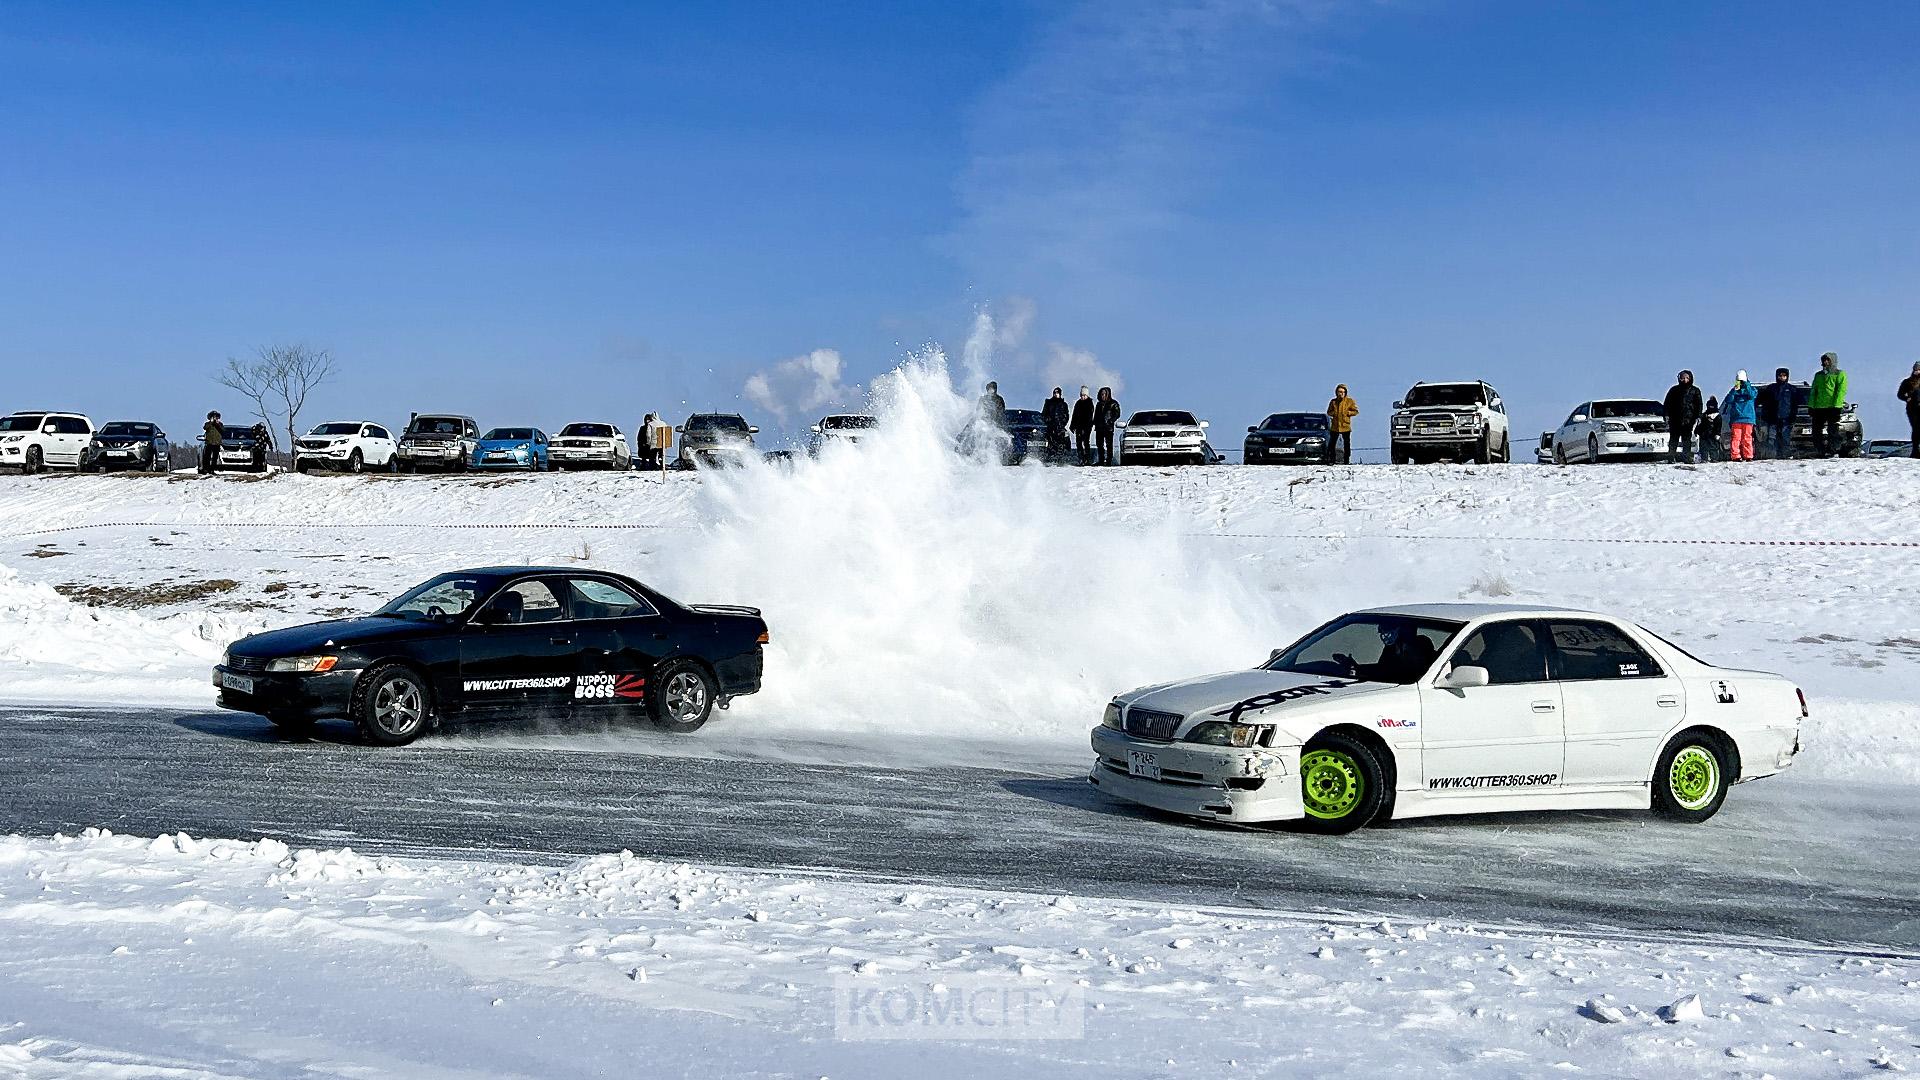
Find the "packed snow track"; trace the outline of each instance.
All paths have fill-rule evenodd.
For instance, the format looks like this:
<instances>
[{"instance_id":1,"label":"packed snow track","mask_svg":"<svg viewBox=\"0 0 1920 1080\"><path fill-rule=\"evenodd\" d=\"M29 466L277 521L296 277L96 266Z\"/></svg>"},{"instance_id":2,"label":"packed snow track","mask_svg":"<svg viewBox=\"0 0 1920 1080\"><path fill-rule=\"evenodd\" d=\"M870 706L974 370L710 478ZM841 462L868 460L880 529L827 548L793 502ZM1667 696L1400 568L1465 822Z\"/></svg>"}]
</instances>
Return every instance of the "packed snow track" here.
<instances>
[{"instance_id":1,"label":"packed snow track","mask_svg":"<svg viewBox=\"0 0 1920 1080\"><path fill-rule=\"evenodd\" d=\"M645 856L761 868L806 868L888 880L923 881L1227 907L1422 917L1478 923L1847 945L1892 954L1920 953L1920 864L1908 857L1920 820L1914 801L1874 787L1784 778L1738 787L1718 817L1703 826L1674 825L1641 813L1558 813L1429 819L1334 838L1187 823L1135 811L1106 800L1079 775L1000 772L982 769L838 767L627 752L567 752L489 736L427 741L399 753L351 744L348 727L327 725L313 743L282 742L262 719L213 711L9 707L0 709L0 833L43 834L95 826L138 835L177 831L399 854L455 854L544 863L623 848Z\"/></svg>"}]
</instances>

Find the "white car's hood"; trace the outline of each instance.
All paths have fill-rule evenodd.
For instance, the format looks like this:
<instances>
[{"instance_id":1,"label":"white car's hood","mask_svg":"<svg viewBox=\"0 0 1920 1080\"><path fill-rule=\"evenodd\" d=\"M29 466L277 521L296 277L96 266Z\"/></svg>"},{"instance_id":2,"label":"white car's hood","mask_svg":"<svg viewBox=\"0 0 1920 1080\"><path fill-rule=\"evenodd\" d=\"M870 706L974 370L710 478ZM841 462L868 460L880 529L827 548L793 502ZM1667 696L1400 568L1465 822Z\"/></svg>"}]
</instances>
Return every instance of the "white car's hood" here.
<instances>
[{"instance_id":1,"label":"white car's hood","mask_svg":"<svg viewBox=\"0 0 1920 1080\"><path fill-rule=\"evenodd\" d=\"M1394 688L1392 684L1368 682L1322 675L1255 669L1221 673L1140 689L1119 697L1129 707L1137 707L1192 717L1204 713L1203 719L1239 720L1342 698Z\"/></svg>"}]
</instances>

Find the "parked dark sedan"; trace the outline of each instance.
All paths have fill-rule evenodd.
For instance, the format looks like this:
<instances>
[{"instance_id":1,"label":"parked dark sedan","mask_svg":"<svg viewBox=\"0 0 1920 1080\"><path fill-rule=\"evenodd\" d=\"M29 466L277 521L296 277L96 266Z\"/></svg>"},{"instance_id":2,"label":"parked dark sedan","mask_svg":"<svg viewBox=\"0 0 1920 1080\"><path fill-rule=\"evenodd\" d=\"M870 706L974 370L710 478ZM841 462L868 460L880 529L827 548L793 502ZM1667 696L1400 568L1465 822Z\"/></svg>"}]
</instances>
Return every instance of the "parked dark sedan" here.
<instances>
[{"instance_id":1,"label":"parked dark sedan","mask_svg":"<svg viewBox=\"0 0 1920 1080\"><path fill-rule=\"evenodd\" d=\"M122 469L157 472L166 472L169 468L171 445L165 432L156 424L149 422L114 421L108 423L94 433L92 440L83 452L80 471L108 471Z\"/></svg>"},{"instance_id":2,"label":"parked dark sedan","mask_svg":"<svg viewBox=\"0 0 1920 1080\"><path fill-rule=\"evenodd\" d=\"M1298 412L1271 414L1260 425L1249 427L1243 450L1243 463L1250 464L1324 463L1328 457L1330 438L1329 417L1323 413Z\"/></svg>"},{"instance_id":3,"label":"parked dark sedan","mask_svg":"<svg viewBox=\"0 0 1920 1080\"><path fill-rule=\"evenodd\" d=\"M368 743L403 745L445 721L523 718L556 721L595 716L645 718L664 730L686 734L704 726L714 709L760 689L767 627L756 608L681 604L626 576L578 568L496 567L445 573L409 591L369 616L309 624L255 635L233 643L213 673L221 707L264 715L279 728L298 735L322 718L350 718Z\"/></svg>"}]
</instances>

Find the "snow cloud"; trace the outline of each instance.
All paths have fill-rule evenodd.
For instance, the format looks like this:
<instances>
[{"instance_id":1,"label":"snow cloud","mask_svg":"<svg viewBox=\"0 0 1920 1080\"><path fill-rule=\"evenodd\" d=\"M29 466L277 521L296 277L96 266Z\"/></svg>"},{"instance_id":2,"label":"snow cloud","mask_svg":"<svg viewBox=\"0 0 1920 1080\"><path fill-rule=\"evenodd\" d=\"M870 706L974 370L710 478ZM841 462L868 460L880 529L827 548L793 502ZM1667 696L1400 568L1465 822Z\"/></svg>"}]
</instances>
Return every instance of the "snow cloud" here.
<instances>
[{"instance_id":1,"label":"snow cloud","mask_svg":"<svg viewBox=\"0 0 1920 1080\"><path fill-rule=\"evenodd\" d=\"M780 362L749 377L743 387L744 393L753 404L785 421L795 415L806 415L826 406L846 401L858 394L859 386L842 384L845 363L837 350L822 348Z\"/></svg>"},{"instance_id":2,"label":"snow cloud","mask_svg":"<svg viewBox=\"0 0 1920 1080\"><path fill-rule=\"evenodd\" d=\"M1043 371L1047 386L1063 386L1069 398L1074 397L1079 386L1084 385L1096 391L1103 386L1112 388L1117 396L1124 388L1124 380L1118 373L1103 365L1093 351L1056 342L1048 345L1048 355Z\"/></svg>"}]
</instances>

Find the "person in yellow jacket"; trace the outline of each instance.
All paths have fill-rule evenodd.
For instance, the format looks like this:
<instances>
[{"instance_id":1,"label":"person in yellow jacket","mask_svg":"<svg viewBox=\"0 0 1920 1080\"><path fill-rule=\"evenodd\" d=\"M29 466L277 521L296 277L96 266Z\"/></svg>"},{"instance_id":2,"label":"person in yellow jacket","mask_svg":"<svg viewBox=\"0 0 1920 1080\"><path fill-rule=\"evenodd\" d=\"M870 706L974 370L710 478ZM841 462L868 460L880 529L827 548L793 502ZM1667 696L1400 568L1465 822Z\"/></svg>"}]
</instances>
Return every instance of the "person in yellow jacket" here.
<instances>
[{"instance_id":1,"label":"person in yellow jacket","mask_svg":"<svg viewBox=\"0 0 1920 1080\"><path fill-rule=\"evenodd\" d=\"M1337 387L1326 411L1330 421L1330 436L1328 448L1328 462L1334 464L1350 464L1352 449L1352 421L1359 413L1357 402L1349 396L1347 386L1343 383Z\"/></svg>"}]
</instances>

